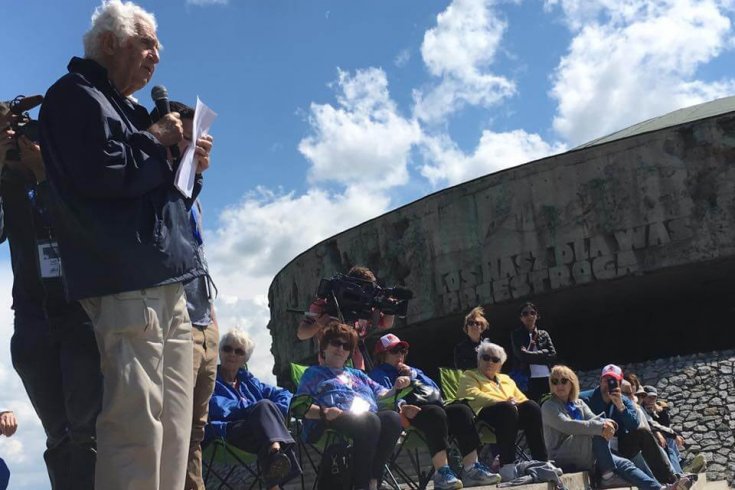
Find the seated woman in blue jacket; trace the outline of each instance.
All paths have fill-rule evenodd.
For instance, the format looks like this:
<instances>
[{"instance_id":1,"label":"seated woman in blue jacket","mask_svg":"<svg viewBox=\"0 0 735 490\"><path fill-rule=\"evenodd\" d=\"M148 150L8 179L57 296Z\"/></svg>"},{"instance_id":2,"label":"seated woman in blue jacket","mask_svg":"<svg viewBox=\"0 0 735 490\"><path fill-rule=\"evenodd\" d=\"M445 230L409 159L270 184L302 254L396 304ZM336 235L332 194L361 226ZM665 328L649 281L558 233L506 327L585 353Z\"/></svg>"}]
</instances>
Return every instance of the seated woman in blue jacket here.
<instances>
[{"instance_id":1,"label":"seated woman in blue jacket","mask_svg":"<svg viewBox=\"0 0 735 490\"><path fill-rule=\"evenodd\" d=\"M375 346L374 358L377 365L369 374L372 379L387 388L393 386L399 376L406 376L410 378L413 388L411 393L398 403L401 415L413 426L424 433L435 470L434 481L434 488L438 490L458 489L465 487L496 484L500 481L500 476L491 472L489 468L478 461L477 449L481 443L474 425L474 413L470 407L461 403L444 406L438 385L419 369L406 365L405 361L409 348L408 342L400 340L394 333L381 336ZM448 466L447 450L449 443L449 432L457 439L458 446L462 454L464 467L461 482Z\"/></svg>"},{"instance_id":2,"label":"seated woman in blue jacket","mask_svg":"<svg viewBox=\"0 0 735 490\"><path fill-rule=\"evenodd\" d=\"M245 451L257 454L263 480L269 489L277 488L301 472L293 451L295 442L285 425L292 394L287 390L261 382L244 367L253 352L254 343L246 333L238 329L233 329L222 337L220 344L220 359L214 391L209 403L209 422L206 429L206 440L220 436L228 443Z\"/></svg>"}]
</instances>

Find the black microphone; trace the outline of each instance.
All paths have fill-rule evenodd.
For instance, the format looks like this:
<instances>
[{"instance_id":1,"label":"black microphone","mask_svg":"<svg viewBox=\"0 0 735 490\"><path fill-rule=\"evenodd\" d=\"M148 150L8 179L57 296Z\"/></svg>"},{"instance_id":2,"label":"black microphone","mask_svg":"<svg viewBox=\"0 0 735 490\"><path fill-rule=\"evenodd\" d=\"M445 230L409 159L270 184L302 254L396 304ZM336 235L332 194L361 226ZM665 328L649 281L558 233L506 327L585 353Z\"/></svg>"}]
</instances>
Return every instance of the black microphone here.
<instances>
[{"instance_id":1,"label":"black microphone","mask_svg":"<svg viewBox=\"0 0 735 490\"><path fill-rule=\"evenodd\" d=\"M153 100L160 119L167 114L171 112L169 103L168 94L166 88L160 84L152 88L151 92L151 96ZM178 159L180 155L178 145L173 145L168 148L174 159Z\"/></svg>"}]
</instances>

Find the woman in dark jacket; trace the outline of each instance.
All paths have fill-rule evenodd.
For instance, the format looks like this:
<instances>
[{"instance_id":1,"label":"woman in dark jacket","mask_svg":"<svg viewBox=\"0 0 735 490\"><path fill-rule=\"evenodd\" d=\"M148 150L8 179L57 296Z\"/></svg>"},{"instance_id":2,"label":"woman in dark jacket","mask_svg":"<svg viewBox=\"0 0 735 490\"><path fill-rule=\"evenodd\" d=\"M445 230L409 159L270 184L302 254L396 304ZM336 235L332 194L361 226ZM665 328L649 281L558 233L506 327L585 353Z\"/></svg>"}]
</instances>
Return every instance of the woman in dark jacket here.
<instances>
[{"instance_id":1,"label":"woman in dark jacket","mask_svg":"<svg viewBox=\"0 0 735 490\"><path fill-rule=\"evenodd\" d=\"M556 351L550 336L547 331L539 329L535 323L541 318L535 305L529 302L524 304L520 310L520 319L522 326L512 332L511 338L514 369L524 375L528 377L528 386L526 391L529 398L539 403L542 397L548 393L550 368L556 361Z\"/></svg>"},{"instance_id":2,"label":"woman in dark jacket","mask_svg":"<svg viewBox=\"0 0 735 490\"><path fill-rule=\"evenodd\" d=\"M489 327L489 323L484 315L484 309L479 306L474 308L465 316L463 330L465 336L459 343L455 345L453 354L454 360L454 368L463 370L472 369L477 367L477 349L482 339L486 338Z\"/></svg>"},{"instance_id":3,"label":"woman in dark jacket","mask_svg":"<svg viewBox=\"0 0 735 490\"><path fill-rule=\"evenodd\" d=\"M247 334L237 328L222 336L220 343L220 359L214 391L209 403L209 422L206 428L205 440L221 437L234 446L251 453L257 454L262 477L268 489L276 489L301 472L293 451L295 442L286 426L289 405L292 395L289 391L260 381L244 367L252 354L254 343Z\"/></svg>"}]
</instances>

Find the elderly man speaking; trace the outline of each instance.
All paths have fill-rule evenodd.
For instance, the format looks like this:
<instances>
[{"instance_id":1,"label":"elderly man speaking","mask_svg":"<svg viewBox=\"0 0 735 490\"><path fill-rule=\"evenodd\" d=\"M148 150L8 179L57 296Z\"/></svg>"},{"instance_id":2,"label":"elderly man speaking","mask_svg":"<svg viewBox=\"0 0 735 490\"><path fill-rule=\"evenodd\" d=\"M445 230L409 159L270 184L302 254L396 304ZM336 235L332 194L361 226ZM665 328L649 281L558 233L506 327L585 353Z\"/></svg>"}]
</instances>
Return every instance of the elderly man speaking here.
<instances>
[{"instance_id":1,"label":"elderly man speaking","mask_svg":"<svg viewBox=\"0 0 735 490\"><path fill-rule=\"evenodd\" d=\"M177 113L169 114L153 125L146 110L130 96L149 82L160 59L155 17L133 3L107 0L93 12L91 28L84 36L85 59L72 58L67 73L48 90L40 115L41 145L49 179L55 199L54 215L68 299L79 300L93 322L104 377L102 410L97 420L98 454L95 482L97 489L182 490L184 484L192 416L192 336L182 282L205 273L194 261L196 245L189 221L190 200L185 199L173 186L175 160L168 149L182 139L182 123ZM195 141L198 168L194 197L201 188L201 172L209 166L210 136Z\"/></svg>"}]
</instances>

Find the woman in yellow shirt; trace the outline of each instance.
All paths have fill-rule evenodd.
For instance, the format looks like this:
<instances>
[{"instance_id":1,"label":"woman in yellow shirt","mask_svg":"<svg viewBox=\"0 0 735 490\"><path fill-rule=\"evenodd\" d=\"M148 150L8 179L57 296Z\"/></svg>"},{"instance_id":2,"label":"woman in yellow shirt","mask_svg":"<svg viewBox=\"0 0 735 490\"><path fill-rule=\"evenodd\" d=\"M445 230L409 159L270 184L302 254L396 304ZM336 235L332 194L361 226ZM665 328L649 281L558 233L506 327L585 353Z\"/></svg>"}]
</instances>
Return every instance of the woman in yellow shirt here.
<instances>
[{"instance_id":1,"label":"woman in yellow shirt","mask_svg":"<svg viewBox=\"0 0 735 490\"><path fill-rule=\"evenodd\" d=\"M515 454L514 447L518 430L524 430L533 459L543 461L548 459L543 437L541 412L538 404L524 395L508 375L500 373L502 366L507 359L507 355L503 347L484 339L478 347L477 361L478 369L466 370L460 378L458 398L469 398L469 404L479 418L494 428L500 453L500 474L504 481L513 479Z\"/></svg>"}]
</instances>

